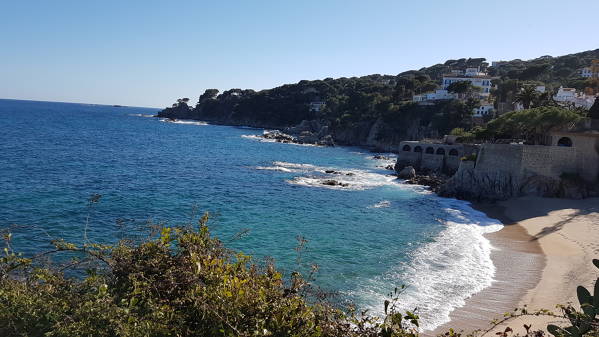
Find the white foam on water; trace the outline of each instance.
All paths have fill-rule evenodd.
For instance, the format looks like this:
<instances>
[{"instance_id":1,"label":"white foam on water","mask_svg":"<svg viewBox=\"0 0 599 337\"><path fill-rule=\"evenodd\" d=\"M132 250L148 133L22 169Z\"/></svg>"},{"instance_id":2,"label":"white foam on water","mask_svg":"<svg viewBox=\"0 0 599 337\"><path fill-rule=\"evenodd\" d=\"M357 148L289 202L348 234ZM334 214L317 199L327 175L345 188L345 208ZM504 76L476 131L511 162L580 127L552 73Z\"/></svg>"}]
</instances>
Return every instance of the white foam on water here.
<instances>
[{"instance_id":1,"label":"white foam on water","mask_svg":"<svg viewBox=\"0 0 599 337\"><path fill-rule=\"evenodd\" d=\"M454 199L440 198L424 186L404 184L393 176L365 170L323 167L302 163L274 162L270 169L304 174L286 181L292 184L318 188L325 188L343 190L361 190L384 186L393 186L399 189L427 195L436 200L445 213L440 222L446 227L430 241L415 249L409 256L409 261L390 269L387 273L363 281L359 289L344 292L354 299L360 310L368 309L370 313L382 317L384 301L394 287L404 285L408 287L400 296L398 306L399 311L415 310L420 317L421 331L432 330L450 320L450 313L455 309L464 305L466 299L490 286L494 280L495 267L491 259L492 244L483 234L499 231L504 226L498 221L487 217L484 213L476 211L466 202ZM381 208L390 206L389 200L382 200L368 208ZM334 180L342 185L324 185L325 180ZM325 173L333 169L333 173Z\"/></svg>"},{"instance_id":2,"label":"white foam on water","mask_svg":"<svg viewBox=\"0 0 599 337\"><path fill-rule=\"evenodd\" d=\"M394 175L388 174L384 174L366 170L352 169L341 169L333 167L322 167L304 163L293 163L278 161L274 161L271 166L261 166L255 167L255 169L285 172L290 173L306 173L303 175L294 177L285 181L291 184L309 187L343 190L365 190L388 185L392 185L403 190L410 190L419 193L429 194L430 193L424 186L403 184ZM326 183L333 180L338 183L333 185Z\"/></svg>"},{"instance_id":3,"label":"white foam on water","mask_svg":"<svg viewBox=\"0 0 599 337\"><path fill-rule=\"evenodd\" d=\"M411 253L410 262L391 270L384 275L367 280L360 289L349 293L355 296L357 302L365 306L372 313L382 316L384 301L395 286L402 286L397 282L403 282L408 288L400 295L397 307L400 311L415 310L420 317L421 331L429 331L450 321L450 313L455 309L464 305L466 299L490 286L494 280L495 267L491 259L492 244L482 235L500 230L503 227L499 221L487 218L485 214L474 210L465 202L452 199L439 198L439 202L447 214L446 220L442 220L446 227L432 241L421 246Z\"/></svg>"},{"instance_id":4,"label":"white foam on water","mask_svg":"<svg viewBox=\"0 0 599 337\"><path fill-rule=\"evenodd\" d=\"M285 172L291 172L289 173L296 172L301 172L301 170L286 168L287 167L271 166L258 166L254 168L260 170L267 170Z\"/></svg>"},{"instance_id":5,"label":"white foam on water","mask_svg":"<svg viewBox=\"0 0 599 337\"><path fill-rule=\"evenodd\" d=\"M310 164L301 164L278 161L276 161L272 164L280 167L293 168L305 170L314 170L319 169L315 166Z\"/></svg>"},{"instance_id":6,"label":"white foam on water","mask_svg":"<svg viewBox=\"0 0 599 337\"><path fill-rule=\"evenodd\" d=\"M151 114L129 114L129 116L138 117L155 117L155 115Z\"/></svg>"},{"instance_id":7,"label":"white foam on water","mask_svg":"<svg viewBox=\"0 0 599 337\"><path fill-rule=\"evenodd\" d=\"M373 205L367 207L370 208L386 208L390 207L391 203L391 202L387 200L383 200Z\"/></svg>"},{"instance_id":8,"label":"white foam on water","mask_svg":"<svg viewBox=\"0 0 599 337\"><path fill-rule=\"evenodd\" d=\"M249 139L256 141L267 143L277 143L294 145L299 146L304 146L321 147L321 145L313 144L302 144L290 142L286 143L281 142L276 140L277 139L264 138L263 136L259 135L241 135L242 138ZM264 131L265 133L268 131Z\"/></svg>"},{"instance_id":9,"label":"white foam on water","mask_svg":"<svg viewBox=\"0 0 599 337\"><path fill-rule=\"evenodd\" d=\"M210 124L207 123L202 121L184 120L172 120L164 118L160 119L161 123L162 122L177 124L194 125L201 126L205 126Z\"/></svg>"},{"instance_id":10,"label":"white foam on water","mask_svg":"<svg viewBox=\"0 0 599 337\"><path fill-rule=\"evenodd\" d=\"M358 190L370 189L387 185L395 184L399 185L395 176L381 174L363 170L342 170L338 171L333 168L315 167L313 174L305 176L299 176L286 181L292 184L313 187L333 189ZM327 182L333 180L339 184L334 185L324 184ZM325 173L332 170L336 173Z\"/></svg>"}]
</instances>

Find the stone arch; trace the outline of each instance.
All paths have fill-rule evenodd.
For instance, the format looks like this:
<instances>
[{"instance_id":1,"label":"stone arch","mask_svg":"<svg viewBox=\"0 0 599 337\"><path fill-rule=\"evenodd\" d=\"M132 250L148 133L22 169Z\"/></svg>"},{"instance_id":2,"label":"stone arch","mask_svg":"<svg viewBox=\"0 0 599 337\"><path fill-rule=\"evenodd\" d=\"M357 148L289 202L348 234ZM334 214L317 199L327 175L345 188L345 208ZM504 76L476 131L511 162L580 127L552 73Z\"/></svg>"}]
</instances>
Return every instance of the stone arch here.
<instances>
[{"instance_id":1,"label":"stone arch","mask_svg":"<svg viewBox=\"0 0 599 337\"><path fill-rule=\"evenodd\" d=\"M563 137L559 139L557 143L557 146L570 147L574 146L572 140L568 137Z\"/></svg>"},{"instance_id":2,"label":"stone arch","mask_svg":"<svg viewBox=\"0 0 599 337\"><path fill-rule=\"evenodd\" d=\"M452 149L449 151L449 155L452 156L458 156L459 154L457 150L456 149Z\"/></svg>"},{"instance_id":3,"label":"stone arch","mask_svg":"<svg viewBox=\"0 0 599 337\"><path fill-rule=\"evenodd\" d=\"M427 149L426 147L426 152L424 153L430 154L434 154L434 148L432 147L428 147Z\"/></svg>"},{"instance_id":4,"label":"stone arch","mask_svg":"<svg viewBox=\"0 0 599 337\"><path fill-rule=\"evenodd\" d=\"M436 154L439 155L445 155L445 149L441 147L437 149Z\"/></svg>"},{"instance_id":5,"label":"stone arch","mask_svg":"<svg viewBox=\"0 0 599 337\"><path fill-rule=\"evenodd\" d=\"M422 152L422 148L421 146L417 146L414 148L414 152L419 152L421 153Z\"/></svg>"},{"instance_id":6,"label":"stone arch","mask_svg":"<svg viewBox=\"0 0 599 337\"><path fill-rule=\"evenodd\" d=\"M411 151L411 147L410 146L406 144L406 145L403 146L402 150L405 151L409 152Z\"/></svg>"}]
</instances>

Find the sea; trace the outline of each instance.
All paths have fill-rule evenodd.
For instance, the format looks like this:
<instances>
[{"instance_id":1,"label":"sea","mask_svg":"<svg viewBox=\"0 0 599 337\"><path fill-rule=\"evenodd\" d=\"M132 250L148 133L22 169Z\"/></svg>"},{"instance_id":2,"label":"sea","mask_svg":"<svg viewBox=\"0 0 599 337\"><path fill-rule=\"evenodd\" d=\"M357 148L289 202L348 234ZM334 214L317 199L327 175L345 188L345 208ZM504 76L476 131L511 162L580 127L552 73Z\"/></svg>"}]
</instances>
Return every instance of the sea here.
<instances>
[{"instance_id":1,"label":"sea","mask_svg":"<svg viewBox=\"0 0 599 337\"><path fill-rule=\"evenodd\" d=\"M252 255L256 261L274 260L277 267L287 275L296 270L307 273L313 265L319 266L312 282L324 291L374 315L382 315L384 301L395 288L406 286L398 301L399 309L415 311L421 318L422 330L430 330L450 320L451 311L465 304L465 299L493 284L495 271L491 256L492 246L484 234L500 230L500 223L473 209L467 202L438 197L424 187L405 184L384 167L395 163L393 154L382 154L382 159L364 149L352 147L326 147L278 143L262 139L263 129L214 125L197 121L171 122L154 117L159 109L82 104L10 100L0 100L0 229L13 231L13 248L29 256L49 248L51 239L61 238L79 244L86 238L97 243L113 243L136 234L146 235L152 224L176 225L194 222L205 212L211 213L210 229L227 247ZM342 185L323 184L332 179ZM94 195L98 202L89 202Z\"/></svg>"}]
</instances>

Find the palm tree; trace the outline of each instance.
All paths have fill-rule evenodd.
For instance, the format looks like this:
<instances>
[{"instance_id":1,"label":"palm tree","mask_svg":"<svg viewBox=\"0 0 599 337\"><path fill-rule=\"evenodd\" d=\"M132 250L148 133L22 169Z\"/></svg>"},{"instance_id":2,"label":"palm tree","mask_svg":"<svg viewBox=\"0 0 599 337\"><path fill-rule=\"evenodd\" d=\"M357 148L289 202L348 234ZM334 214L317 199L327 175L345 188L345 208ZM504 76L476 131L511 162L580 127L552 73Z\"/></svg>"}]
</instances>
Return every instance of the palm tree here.
<instances>
[{"instance_id":1,"label":"palm tree","mask_svg":"<svg viewBox=\"0 0 599 337\"><path fill-rule=\"evenodd\" d=\"M528 109L531 107L531 103L536 100L537 97L539 93L537 92L535 87L533 86L528 85L521 88L519 92L516 94L515 98L515 102L521 103L523 105L524 109Z\"/></svg>"}]
</instances>

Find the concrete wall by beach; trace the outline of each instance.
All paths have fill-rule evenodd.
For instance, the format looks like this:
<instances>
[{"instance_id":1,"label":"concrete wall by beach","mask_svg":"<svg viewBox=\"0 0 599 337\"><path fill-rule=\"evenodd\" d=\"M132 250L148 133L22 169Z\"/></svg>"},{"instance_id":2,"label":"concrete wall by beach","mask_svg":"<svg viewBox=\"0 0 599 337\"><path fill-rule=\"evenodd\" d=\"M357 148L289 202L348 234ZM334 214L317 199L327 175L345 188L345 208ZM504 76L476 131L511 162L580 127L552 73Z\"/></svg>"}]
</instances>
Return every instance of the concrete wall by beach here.
<instances>
[{"instance_id":1,"label":"concrete wall by beach","mask_svg":"<svg viewBox=\"0 0 599 337\"><path fill-rule=\"evenodd\" d=\"M593 133L577 133L557 132L552 134L551 144L555 146L562 140L569 140L576 152L576 159L577 173L585 180L589 182L599 182L599 134Z\"/></svg>"},{"instance_id":2,"label":"concrete wall by beach","mask_svg":"<svg viewBox=\"0 0 599 337\"><path fill-rule=\"evenodd\" d=\"M564 173L578 173L577 156L576 149L571 147L532 145L508 144L484 144L478 155L475 171L485 173L500 172L505 173L519 180L538 175L558 179Z\"/></svg>"}]
</instances>

